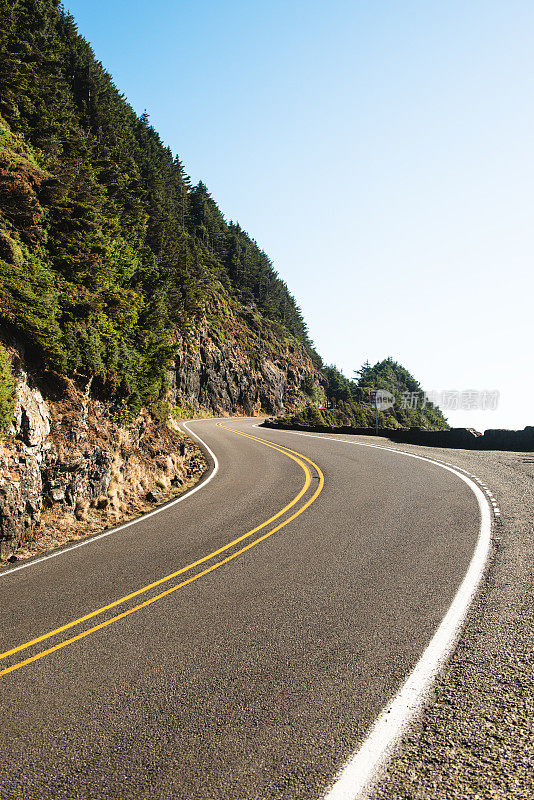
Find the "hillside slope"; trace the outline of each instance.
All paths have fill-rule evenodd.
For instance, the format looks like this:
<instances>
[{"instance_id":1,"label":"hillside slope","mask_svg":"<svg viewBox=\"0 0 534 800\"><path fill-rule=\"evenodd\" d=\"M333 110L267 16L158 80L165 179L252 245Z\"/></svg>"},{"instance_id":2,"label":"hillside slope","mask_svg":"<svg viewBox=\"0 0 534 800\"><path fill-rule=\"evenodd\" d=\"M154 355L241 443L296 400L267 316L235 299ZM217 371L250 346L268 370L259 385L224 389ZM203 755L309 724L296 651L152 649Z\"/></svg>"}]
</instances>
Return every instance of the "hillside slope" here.
<instances>
[{"instance_id":1,"label":"hillside slope","mask_svg":"<svg viewBox=\"0 0 534 800\"><path fill-rule=\"evenodd\" d=\"M174 419L189 416L294 412L303 407L318 380L321 361L312 347L299 307L262 249L237 223L227 221L202 182L193 187L180 161L162 142L146 116L136 115L57 0L0 0L0 429L5 433L0 444L0 558L21 554L34 537L56 543L117 521L183 488L203 471L201 454L172 429Z\"/></svg>"},{"instance_id":2,"label":"hillside slope","mask_svg":"<svg viewBox=\"0 0 534 800\"><path fill-rule=\"evenodd\" d=\"M180 161L163 144L145 116L137 117L57 0L0 0L0 318L53 369L66 374L93 377L92 391L124 408L127 417L162 398L168 386L178 341L194 343L199 326L220 328L217 310L231 306L245 321L253 313L274 324L269 338L293 339L301 361L320 363L311 346L300 310L267 256L237 223L227 222L203 183L192 187Z\"/></svg>"}]
</instances>

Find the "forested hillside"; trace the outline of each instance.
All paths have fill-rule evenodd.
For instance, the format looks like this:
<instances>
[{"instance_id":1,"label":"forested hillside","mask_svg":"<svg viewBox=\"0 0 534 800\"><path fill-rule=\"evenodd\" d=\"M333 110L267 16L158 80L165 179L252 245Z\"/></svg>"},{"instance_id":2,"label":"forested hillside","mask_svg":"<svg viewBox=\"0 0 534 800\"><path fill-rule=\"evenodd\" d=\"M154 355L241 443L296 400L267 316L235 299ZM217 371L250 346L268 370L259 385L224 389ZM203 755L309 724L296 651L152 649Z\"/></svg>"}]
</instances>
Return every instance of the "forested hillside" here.
<instances>
[{"instance_id":1,"label":"forested hillside","mask_svg":"<svg viewBox=\"0 0 534 800\"><path fill-rule=\"evenodd\" d=\"M317 404L308 406L291 417L287 421L299 424L374 426L375 422L375 411L370 402L370 389L381 389L391 393L395 399L393 407L378 412L379 427L419 426L429 429L447 429L449 425L440 409L428 399L420 383L401 365L393 359L389 357L372 366L367 362L356 372L357 380L349 380L333 366L323 368L322 372L326 386L327 408L318 408Z\"/></svg>"},{"instance_id":2,"label":"forested hillside","mask_svg":"<svg viewBox=\"0 0 534 800\"><path fill-rule=\"evenodd\" d=\"M113 400L131 415L163 396L179 342L182 349L193 342L199 323L222 310L234 320L257 314L288 340L319 365L298 306L262 248L237 224L226 220L204 184L192 185L179 158L165 146L145 115L137 116L57 0L0 0L0 321L26 343L52 370L93 380L92 391Z\"/></svg>"}]
</instances>

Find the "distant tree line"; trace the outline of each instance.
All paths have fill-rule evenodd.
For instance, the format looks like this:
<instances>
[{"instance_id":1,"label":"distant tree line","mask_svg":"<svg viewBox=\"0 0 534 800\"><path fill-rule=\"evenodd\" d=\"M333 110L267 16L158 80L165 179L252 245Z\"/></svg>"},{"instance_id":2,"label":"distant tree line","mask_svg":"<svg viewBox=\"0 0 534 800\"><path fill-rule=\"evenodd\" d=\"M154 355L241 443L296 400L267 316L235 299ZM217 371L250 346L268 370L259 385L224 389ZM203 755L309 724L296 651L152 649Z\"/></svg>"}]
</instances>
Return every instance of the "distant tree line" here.
<instances>
[{"instance_id":1,"label":"distant tree line","mask_svg":"<svg viewBox=\"0 0 534 800\"><path fill-rule=\"evenodd\" d=\"M324 391L329 408L320 408L318 403L310 403L300 412L291 418L293 422L305 424L338 425L351 425L361 427L372 427L375 423L375 410L370 401L370 390L381 389L391 393L395 399L393 408L378 411L379 425L385 427L402 427L419 426L429 429L447 429L449 425L441 410L433 403L427 400L420 383L401 365L389 357L371 366L368 361L354 373L358 376L356 380L347 379L335 366L326 366L321 370L325 382Z\"/></svg>"}]
</instances>

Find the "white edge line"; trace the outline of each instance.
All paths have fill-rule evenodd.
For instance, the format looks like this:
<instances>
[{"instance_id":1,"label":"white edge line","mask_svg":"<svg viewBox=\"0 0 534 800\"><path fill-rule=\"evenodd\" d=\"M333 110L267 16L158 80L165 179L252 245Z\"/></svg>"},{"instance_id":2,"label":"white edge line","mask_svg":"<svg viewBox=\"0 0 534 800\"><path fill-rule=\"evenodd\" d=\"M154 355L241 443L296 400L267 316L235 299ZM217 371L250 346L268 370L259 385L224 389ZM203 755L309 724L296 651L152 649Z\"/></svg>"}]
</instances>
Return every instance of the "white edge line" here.
<instances>
[{"instance_id":1,"label":"white edge line","mask_svg":"<svg viewBox=\"0 0 534 800\"><path fill-rule=\"evenodd\" d=\"M206 448L214 463L214 468L205 480L181 496L172 501L168 502L157 508L117 527L113 527L109 530L57 551L12 568L0 572L0 578L6 578L19 571L36 565L53 558L67 554L73 550L93 543L134 525L171 508L207 486L219 471L219 461L209 446L197 434L190 430L187 423L183 422L182 424L189 434L198 440ZM195 422L208 420L192 420Z\"/></svg>"},{"instance_id":2,"label":"white edge line","mask_svg":"<svg viewBox=\"0 0 534 800\"><path fill-rule=\"evenodd\" d=\"M323 800L354 800L365 797L394 750L409 722L422 707L437 672L441 668L453 647L485 568L491 540L491 509L484 494L474 481L464 475L457 469L430 458L384 446L344 440L292 431L284 431L294 434L385 450L432 463L456 475L469 486L477 500L481 516L478 540L466 574L449 608L418 662L395 696L389 701L373 724L365 740L340 771Z\"/></svg>"}]
</instances>

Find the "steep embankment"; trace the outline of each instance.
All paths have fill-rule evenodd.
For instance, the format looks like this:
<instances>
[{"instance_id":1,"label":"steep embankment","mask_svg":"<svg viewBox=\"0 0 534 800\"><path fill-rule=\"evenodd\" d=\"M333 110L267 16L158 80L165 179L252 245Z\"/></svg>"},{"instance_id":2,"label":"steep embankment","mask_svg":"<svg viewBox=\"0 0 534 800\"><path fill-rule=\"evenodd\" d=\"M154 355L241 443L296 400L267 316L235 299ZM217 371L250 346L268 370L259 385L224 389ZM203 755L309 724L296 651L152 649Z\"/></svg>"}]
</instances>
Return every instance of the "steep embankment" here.
<instances>
[{"instance_id":1,"label":"steep embankment","mask_svg":"<svg viewBox=\"0 0 534 800\"><path fill-rule=\"evenodd\" d=\"M0 341L9 360L0 377L1 430L0 491L0 549L2 558L11 557L37 535L51 542L107 524L139 511L199 475L199 452L172 429L173 418L196 415L295 412L304 405L318 378L319 356L314 352L299 308L263 250L238 224L226 220L202 182L193 187L180 161L162 142L145 115L136 115L57 0L0 0ZM16 408L9 400L11 371L17 382Z\"/></svg>"},{"instance_id":2,"label":"steep embankment","mask_svg":"<svg viewBox=\"0 0 534 800\"><path fill-rule=\"evenodd\" d=\"M243 310L237 304L220 300L211 304L208 317L187 337L180 337L172 379L175 410L185 416L202 409L214 414L241 414L245 415L290 413L310 402L310 387L319 383L320 377L304 347L296 341L282 326L267 320L255 310Z\"/></svg>"},{"instance_id":3,"label":"steep embankment","mask_svg":"<svg viewBox=\"0 0 534 800\"><path fill-rule=\"evenodd\" d=\"M71 379L34 368L30 378L15 352L15 360L18 364L17 397L13 422L0 443L0 561L28 556L102 529L146 510L156 503L181 492L199 478L206 467L201 451L183 435L160 424L147 412L139 414L127 425L119 425L113 418L108 404L94 399Z\"/></svg>"},{"instance_id":4,"label":"steep embankment","mask_svg":"<svg viewBox=\"0 0 534 800\"><path fill-rule=\"evenodd\" d=\"M213 330L204 322L188 342L180 342L175 365L168 378L171 388L159 410L170 414L165 420L144 409L127 422L119 423L113 403L91 396L91 383L40 368L33 360L24 360L22 345L4 331L2 339L10 343L7 353L14 363L16 398L13 421L0 442L0 562L34 554L104 528L149 509L153 505L179 493L197 481L207 466L198 447L174 428L173 418L201 414L251 414L297 408L303 403L300 384L315 373L307 357L290 339L278 348L274 339L271 351L260 337L269 334L270 327L258 318L258 337L249 337L243 347L243 321L230 312L225 323L226 336Z\"/></svg>"}]
</instances>

